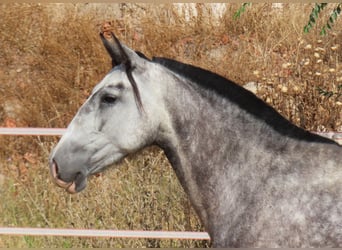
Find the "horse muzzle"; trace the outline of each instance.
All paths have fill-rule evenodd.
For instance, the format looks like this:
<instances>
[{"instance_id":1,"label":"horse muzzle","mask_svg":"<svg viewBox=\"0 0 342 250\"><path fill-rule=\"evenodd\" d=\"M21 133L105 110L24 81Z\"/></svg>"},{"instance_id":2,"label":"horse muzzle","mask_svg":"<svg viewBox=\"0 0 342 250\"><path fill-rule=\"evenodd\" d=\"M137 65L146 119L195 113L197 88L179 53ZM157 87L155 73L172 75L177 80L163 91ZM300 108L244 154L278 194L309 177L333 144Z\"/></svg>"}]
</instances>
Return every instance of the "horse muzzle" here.
<instances>
[{"instance_id":1,"label":"horse muzzle","mask_svg":"<svg viewBox=\"0 0 342 250\"><path fill-rule=\"evenodd\" d=\"M50 170L52 178L55 184L60 187L66 190L68 193L73 194L77 193L81 191L85 188L86 184L86 177L80 172L76 174L74 180L70 182L63 181L60 177L57 163L53 160L50 163Z\"/></svg>"}]
</instances>

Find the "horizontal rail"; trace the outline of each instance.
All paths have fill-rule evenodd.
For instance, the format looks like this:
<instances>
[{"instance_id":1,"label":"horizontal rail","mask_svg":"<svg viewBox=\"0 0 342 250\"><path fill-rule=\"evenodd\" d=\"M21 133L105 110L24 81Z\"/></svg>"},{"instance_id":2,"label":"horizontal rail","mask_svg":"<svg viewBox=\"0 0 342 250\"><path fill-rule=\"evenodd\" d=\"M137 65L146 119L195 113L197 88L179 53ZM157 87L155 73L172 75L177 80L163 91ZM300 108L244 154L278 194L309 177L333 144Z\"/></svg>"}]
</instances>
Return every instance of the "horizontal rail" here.
<instances>
[{"instance_id":1,"label":"horizontal rail","mask_svg":"<svg viewBox=\"0 0 342 250\"><path fill-rule=\"evenodd\" d=\"M0 127L0 135L23 135L34 136L32 135L38 136L42 135L43 136L60 136L64 134L66 130L66 128L44 128L16 127L14 128ZM342 132L316 132L314 131L312 132L336 141L341 144L342 144Z\"/></svg>"},{"instance_id":2,"label":"horizontal rail","mask_svg":"<svg viewBox=\"0 0 342 250\"><path fill-rule=\"evenodd\" d=\"M65 128L35 128L25 127L27 128L21 127L10 128L4 127L0 127L0 135L35 135L54 136L59 136L64 134L66 130Z\"/></svg>"},{"instance_id":3,"label":"horizontal rail","mask_svg":"<svg viewBox=\"0 0 342 250\"><path fill-rule=\"evenodd\" d=\"M176 231L141 231L119 230L102 230L80 229L65 229L43 228L30 228L8 227L0 227L0 235L23 236L51 236L84 237L96 237L119 238L143 238L166 239L182 239L205 240L210 240L208 233L204 232L198 232Z\"/></svg>"}]
</instances>

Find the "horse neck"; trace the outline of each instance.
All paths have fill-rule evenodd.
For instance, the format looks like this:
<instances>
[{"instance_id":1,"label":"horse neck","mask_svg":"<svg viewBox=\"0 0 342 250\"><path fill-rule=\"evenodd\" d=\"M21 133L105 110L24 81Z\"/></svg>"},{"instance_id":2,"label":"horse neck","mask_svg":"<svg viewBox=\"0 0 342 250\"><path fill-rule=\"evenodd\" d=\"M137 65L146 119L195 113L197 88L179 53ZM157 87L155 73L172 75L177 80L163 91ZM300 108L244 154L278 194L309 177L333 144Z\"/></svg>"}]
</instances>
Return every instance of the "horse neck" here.
<instances>
[{"instance_id":1,"label":"horse neck","mask_svg":"<svg viewBox=\"0 0 342 250\"><path fill-rule=\"evenodd\" d=\"M231 209L234 210L233 206L237 206L239 202L233 202L234 198L238 193L233 191L237 181L232 162L244 159L244 155L255 149L260 141L254 140L255 130L262 129L257 120L252 120L252 116L245 114L237 107L222 97L218 97L208 91L199 89L198 85L185 83L175 83L169 88L165 97L170 120L168 138L164 138L159 145L165 152L180 181L206 228L210 228L210 223L215 223L213 216L222 204L218 204L220 197L212 199L212 195L217 196L222 195L232 199ZM238 164L241 172L250 171L247 165L243 166ZM256 159L262 155L255 152ZM229 207L222 209L229 213ZM209 202L215 200L216 202Z\"/></svg>"}]
</instances>

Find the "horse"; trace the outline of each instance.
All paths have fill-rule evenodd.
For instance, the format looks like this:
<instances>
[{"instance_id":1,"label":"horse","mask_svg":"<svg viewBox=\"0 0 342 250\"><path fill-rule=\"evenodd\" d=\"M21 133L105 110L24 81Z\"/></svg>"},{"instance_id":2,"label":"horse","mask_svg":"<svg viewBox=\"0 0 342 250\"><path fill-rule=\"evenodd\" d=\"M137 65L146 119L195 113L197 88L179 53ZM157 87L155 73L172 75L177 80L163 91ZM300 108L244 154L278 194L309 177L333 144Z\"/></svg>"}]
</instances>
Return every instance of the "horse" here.
<instances>
[{"instance_id":1,"label":"horse","mask_svg":"<svg viewBox=\"0 0 342 250\"><path fill-rule=\"evenodd\" d=\"M49 168L54 183L72 194L82 191L87 186L87 176L100 172L127 156L148 146L155 145L161 148L172 166L181 185L209 235L213 247L342 247L342 155L341 146L331 140L309 132L291 123L265 102L239 85L219 75L204 69L163 57L148 58L140 52L135 51L124 44L111 32L101 30L100 37L112 60L113 68L95 87L68 126L66 131L49 155Z\"/></svg>"}]
</instances>

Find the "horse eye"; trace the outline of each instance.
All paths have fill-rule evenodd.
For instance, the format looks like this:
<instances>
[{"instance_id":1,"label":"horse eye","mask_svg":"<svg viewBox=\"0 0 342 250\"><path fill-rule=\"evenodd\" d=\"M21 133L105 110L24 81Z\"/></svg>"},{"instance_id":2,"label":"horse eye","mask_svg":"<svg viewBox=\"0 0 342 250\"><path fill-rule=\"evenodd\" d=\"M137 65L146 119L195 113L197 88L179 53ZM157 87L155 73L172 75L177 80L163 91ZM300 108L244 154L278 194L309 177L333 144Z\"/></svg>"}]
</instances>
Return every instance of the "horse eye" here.
<instances>
[{"instance_id":1,"label":"horse eye","mask_svg":"<svg viewBox=\"0 0 342 250\"><path fill-rule=\"evenodd\" d=\"M102 97L101 102L107 104L114 104L116 102L117 98L113 96L109 95L106 95Z\"/></svg>"}]
</instances>

